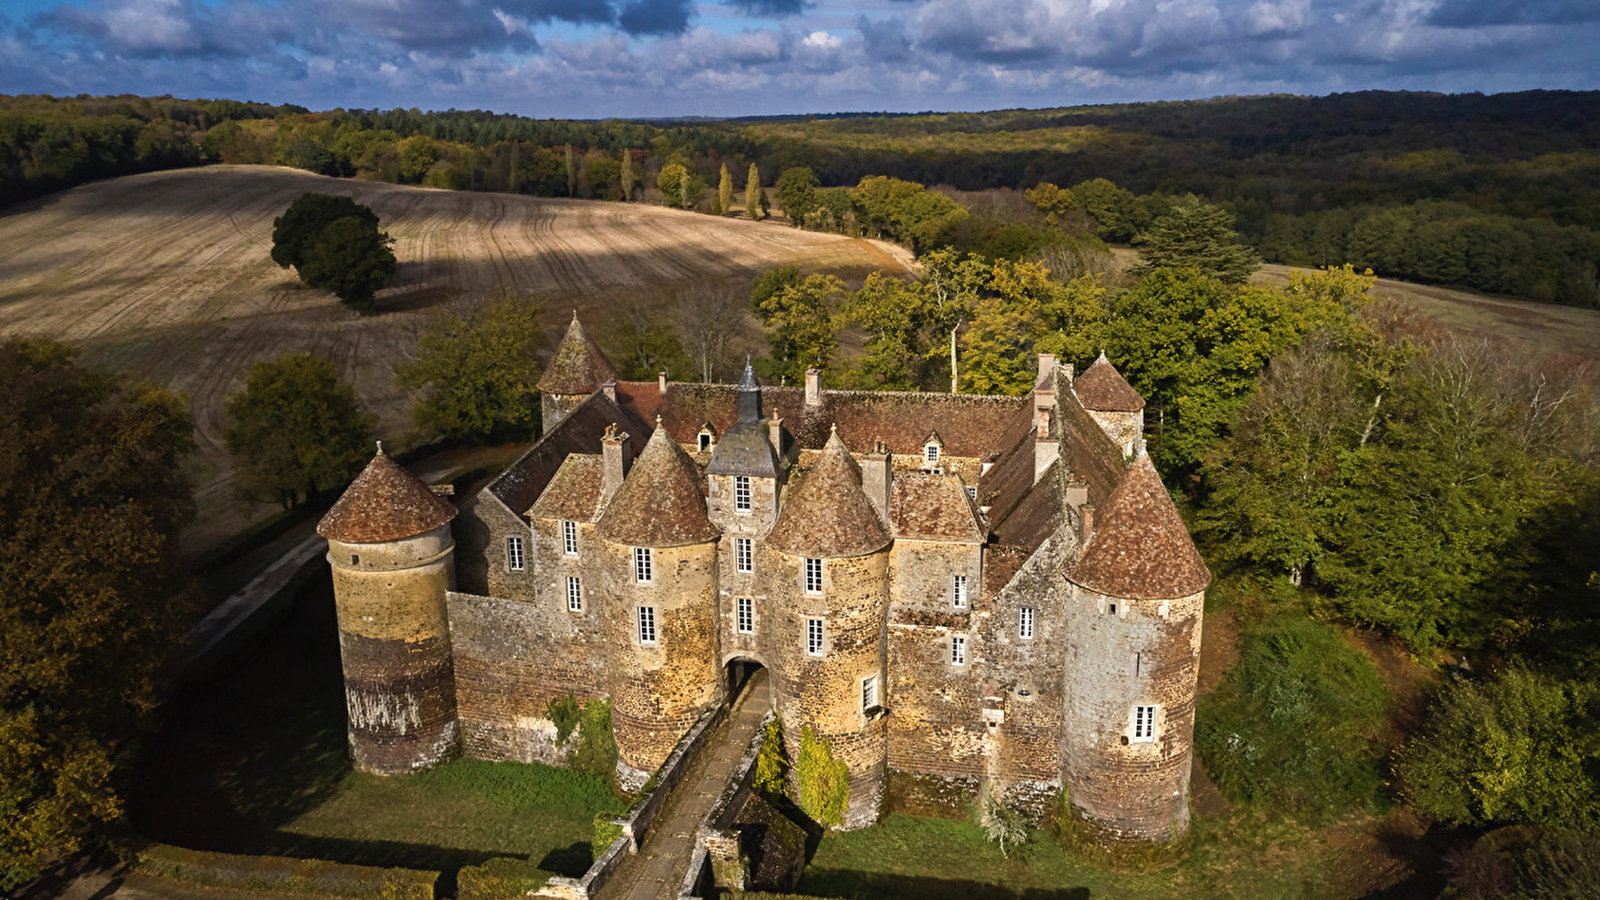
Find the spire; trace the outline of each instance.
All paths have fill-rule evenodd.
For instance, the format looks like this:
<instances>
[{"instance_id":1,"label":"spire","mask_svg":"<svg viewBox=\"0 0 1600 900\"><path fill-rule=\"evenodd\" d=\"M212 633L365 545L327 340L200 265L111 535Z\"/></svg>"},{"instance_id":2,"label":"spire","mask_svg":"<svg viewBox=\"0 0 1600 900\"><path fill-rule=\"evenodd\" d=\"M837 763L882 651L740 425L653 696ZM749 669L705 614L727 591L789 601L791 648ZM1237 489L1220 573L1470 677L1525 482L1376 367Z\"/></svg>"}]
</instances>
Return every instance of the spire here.
<instances>
[{"instance_id":1,"label":"spire","mask_svg":"<svg viewBox=\"0 0 1600 900\"><path fill-rule=\"evenodd\" d=\"M380 446L374 457L317 525L317 534L329 539L347 543L377 543L413 537L433 530L453 520L458 512L454 506L440 497L383 452Z\"/></svg>"},{"instance_id":2,"label":"spire","mask_svg":"<svg viewBox=\"0 0 1600 900\"><path fill-rule=\"evenodd\" d=\"M590 394L600 389L607 381L617 381L617 372L603 353L587 334L574 311L572 322L557 348L554 357L536 385L540 391L551 394L574 395Z\"/></svg>"},{"instance_id":3,"label":"spire","mask_svg":"<svg viewBox=\"0 0 1600 900\"><path fill-rule=\"evenodd\" d=\"M1086 409L1105 412L1134 412L1144 408L1146 402L1110 362L1103 351L1094 363L1081 375L1076 378L1072 386L1080 402Z\"/></svg>"},{"instance_id":4,"label":"spire","mask_svg":"<svg viewBox=\"0 0 1600 900\"><path fill-rule=\"evenodd\" d=\"M885 548L891 540L887 527L862 489L861 469L835 431L812 467L791 491L767 539L769 546L796 556L837 558L860 556Z\"/></svg>"},{"instance_id":5,"label":"spire","mask_svg":"<svg viewBox=\"0 0 1600 900\"><path fill-rule=\"evenodd\" d=\"M754 373L752 364L747 356L746 364L737 387L738 409L738 417L740 422L757 422L761 417L761 386Z\"/></svg>"},{"instance_id":6,"label":"spire","mask_svg":"<svg viewBox=\"0 0 1600 900\"><path fill-rule=\"evenodd\" d=\"M708 519L697 466L659 424L618 490L611 499L597 526L597 534L611 543L644 547L670 547L701 543L715 539L720 534Z\"/></svg>"},{"instance_id":7,"label":"spire","mask_svg":"<svg viewBox=\"0 0 1600 900\"><path fill-rule=\"evenodd\" d=\"M1128 467L1120 483L1094 513L1092 533L1082 554L1067 576L1071 581L1103 594L1132 599L1175 599L1205 590L1212 577L1148 456L1141 456Z\"/></svg>"}]
</instances>

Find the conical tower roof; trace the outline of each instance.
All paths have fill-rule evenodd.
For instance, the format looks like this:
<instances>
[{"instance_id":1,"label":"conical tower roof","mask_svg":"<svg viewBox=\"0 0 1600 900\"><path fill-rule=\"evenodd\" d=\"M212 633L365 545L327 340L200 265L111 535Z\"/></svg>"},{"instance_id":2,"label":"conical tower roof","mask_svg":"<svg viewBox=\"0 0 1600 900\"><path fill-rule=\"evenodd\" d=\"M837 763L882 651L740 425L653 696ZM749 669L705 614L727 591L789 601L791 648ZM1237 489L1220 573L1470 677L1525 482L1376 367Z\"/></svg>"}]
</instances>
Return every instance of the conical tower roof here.
<instances>
[{"instance_id":1,"label":"conical tower roof","mask_svg":"<svg viewBox=\"0 0 1600 900\"><path fill-rule=\"evenodd\" d=\"M384 453L380 450L320 521L316 529L318 534L328 539L348 543L377 543L413 537L433 530L453 520L457 513L456 507L439 496Z\"/></svg>"},{"instance_id":2,"label":"conical tower roof","mask_svg":"<svg viewBox=\"0 0 1600 900\"><path fill-rule=\"evenodd\" d=\"M542 392L569 395L590 394L599 389L605 382L617 380L617 372L603 353L588 335L574 311L572 322L557 348L553 359L535 386Z\"/></svg>"},{"instance_id":3,"label":"conical tower roof","mask_svg":"<svg viewBox=\"0 0 1600 900\"><path fill-rule=\"evenodd\" d=\"M721 535L708 519L697 466L658 422L656 429L599 520L597 531L600 537L613 543L642 547L671 547L706 542Z\"/></svg>"},{"instance_id":4,"label":"conical tower roof","mask_svg":"<svg viewBox=\"0 0 1600 900\"><path fill-rule=\"evenodd\" d=\"M1132 387L1102 352L1095 362L1082 374L1073 381L1073 389L1082 405L1088 410L1114 412L1134 412L1144 408L1145 402L1141 395Z\"/></svg>"},{"instance_id":5,"label":"conical tower roof","mask_svg":"<svg viewBox=\"0 0 1600 900\"><path fill-rule=\"evenodd\" d=\"M891 542L887 527L863 491L861 470L835 431L816 461L792 490L767 538L768 545L795 556L836 558L860 556L880 550Z\"/></svg>"},{"instance_id":6,"label":"conical tower roof","mask_svg":"<svg viewBox=\"0 0 1600 900\"><path fill-rule=\"evenodd\" d=\"M1090 540L1069 575L1071 581L1102 594L1132 599L1172 599L1188 596L1207 588L1212 577L1148 456L1141 456L1128 468L1122 480L1095 514Z\"/></svg>"}]
</instances>

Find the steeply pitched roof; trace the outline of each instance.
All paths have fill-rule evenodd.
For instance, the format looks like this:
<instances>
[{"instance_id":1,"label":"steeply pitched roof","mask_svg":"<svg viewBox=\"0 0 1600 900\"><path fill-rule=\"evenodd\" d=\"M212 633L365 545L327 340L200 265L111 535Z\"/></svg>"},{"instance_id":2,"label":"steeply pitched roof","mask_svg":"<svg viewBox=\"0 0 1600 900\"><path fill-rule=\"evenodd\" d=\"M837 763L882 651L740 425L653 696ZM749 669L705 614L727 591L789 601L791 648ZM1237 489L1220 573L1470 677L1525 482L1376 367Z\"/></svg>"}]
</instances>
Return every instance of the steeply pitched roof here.
<instances>
[{"instance_id":1,"label":"steeply pitched roof","mask_svg":"<svg viewBox=\"0 0 1600 900\"><path fill-rule=\"evenodd\" d=\"M597 533L609 542L640 547L671 547L699 543L715 539L721 534L708 520L698 467L664 428L657 427L621 486L608 504L597 526Z\"/></svg>"},{"instance_id":2,"label":"steeply pitched roof","mask_svg":"<svg viewBox=\"0 0 1600 900\"><path fill-rule=\"evenodd\" d=\"M423 534L450 522L457 514L457 508L443 499L380 450L318 523L316 533L328 539L348 543L376 543L403 539Z\"/></svg>"},{"instance_id":3,"label":"steeply pitched roof","mask_svg":"<svg viewBox=\"0 0 1600 900\"><path fill-rule=\"evenodd\" d=\"M533 506L568 456L573 453L602 454L601 438L608 425L614 424L630 434L630 450L636 459L645 446L647 427L630 413L614 404L602 393L596 392L582 402L542 436L538 442L485 488L503 503L508 510L521 514Z\"/></svg>"},{"instance_id":4,"label":"steeply pitched roof","mask_svg":"<svg viewBox=\"0 0 1600 900\"><path fill-rule=\"evenodd\" d=\"M959 476L947 474L906 473L896 475L892 484L888 518L896 537L917 540L981 543L986 538L980 520Z\"/></svg>"},{"instance_id":5,"label":"steeply pitched roof","mask_svg":"<svg viewBox=\"0 0 1600 900\"><path fill-rule=\"evenodd\" d=\"M778 518L767 537L767 545L796 556L837 558L861 556L882 549L892 541L888 529L862 489L860 468L836 432L831 436L820 455L805 474L788 491Z\"/></svg>"},{"instance_id":6,"label":"steeply pitched roof","mask_svg":"<svg viewBox=\"0 0 1600 900\"><path fill-rule=\"evenodd\" d=\"M1136 459L1105 503L1096 509L1090 540L1068 575L1071 581L1102 594L1133 599L1172 599L1198 593L1209 584L1212 576L1194 545L1165 488L1147 455Z\"/></svg>"},{"instance_id":7,"label":"steeply pitched roof","mask_svg":"<svg viewBox=\"0 0 1600 900\"><path fill-rule=\"evenodd\" d=\"M1107 411L1134 412L1144 408L1145 401L1103 354L1081 375L1074 380L1072 386L1084 408L1095 411Z\"/></svg>"},{"instance_id":8,"label":"steeply pitched roof","mask_svg":"<svg viewBox=\"0 0 1600 900\"><path fill-rule=\"evenodd\" d=\"M603 474L603 457L594 455L575 453L567 457L533 506L527 512L527 518L541 518L590 523L597 521L601 511L600 497Z\"/></svg>"},{"instance_id":9,"label":"steeply pitched roof","mask_svg":"<svg viewBox=\"0 0 1600 900\"><path fill-rule=\"evenodd\" d=\"M724 475L747 475L774 479L778 473L778 462L765 428L759 422L740 420L730 427L717 443L706 468L707 474Z\"/></svg>"},{"instance_id":10,"label":"steeply pitched roof","mask_svg":"<svg viewBox=\"0 0 1600 900\"><path fill-rule=\"evenodd\" d=\"M539 390L547 393L573 395L586 394L596 391L607 381L616 381L616 370L598 347L589 337L574 313L573 320L556 350L554 357L536 385Z\"/></svg>"}]
</instances>

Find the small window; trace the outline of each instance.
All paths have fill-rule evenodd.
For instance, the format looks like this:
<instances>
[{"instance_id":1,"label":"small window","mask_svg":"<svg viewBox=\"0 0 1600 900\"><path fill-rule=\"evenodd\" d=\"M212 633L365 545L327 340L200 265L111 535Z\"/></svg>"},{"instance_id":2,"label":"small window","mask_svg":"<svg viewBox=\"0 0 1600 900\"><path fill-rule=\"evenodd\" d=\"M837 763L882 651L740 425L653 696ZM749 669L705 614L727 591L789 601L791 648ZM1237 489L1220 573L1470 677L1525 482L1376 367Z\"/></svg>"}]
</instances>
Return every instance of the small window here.
<instances>
[{"instance_id":1,"label":"small window","mask_svg":"<svg viewBox=\"0 0 1600 900\"><path fill-rule=\"evenodd\" d=\"M635 576L636 582L647 584L653 582L653 571L652 550L648 548L635 548L633 552Z\"/></svg>"},{"instance_id":2,"label":"small window","mask_svg":"<svg viewBox=\"0 0 1600 900\"><path fill-rule=\"evenodd\" d=\"M877 694L877 675L869 675L862 679L862 711L870 710L879 705Z\"/></svg>"},{"instance_id":3,"label":"small window","mask_svg":"<svg viewBox=\"0 0 1600 900\"><path fill-rule=\"evenodd\" d=\"M582 612L581 586L579 577L569 576L567 580L567 607L570 612Z\"/></svg>"},{"instance_id":4,"label":"small window","mask_svg":"<svg viewBox=\"0 0 1600 900\"><path fill-rule=\"evenodd\" d=\"M967 575L955 575L953 578L953 590L952 597L953 605L958 608L965 608L968 602L967 585Z\"/></svg>"},{"instance_id":5,"label":"small window","mask_svg":"<svg viewBox=\"0 0 1600 900\"><path fill-rule=\"evenodd\" d=\"M737 571L741 573L749 573L753 571L752 542L751 538L734 538Z\"/></svg>"},{"instance_id":6,"label":"small window","mask_svg":"<svg viewBox=\"0 0 1600 900\"><path fill-rule=\"evenodd\" d=\"M807 654L814 656L822 656L824 652L824 624L822 619L816 618L807 618Z\"/></svg>"},{"instance_id":7,"label":"small window","mask_svg":"<svg viewBox=\"0 0 1600 900\"><path fill-rule=\"evenodd\" d=\"M734 488L735 510L741 512L747 512L751 510L751 481L749 476L734 476Z\"/></svg>"},{"instance_id":8,"label":"small window","mask_svg":"<svg viewBox=\"0 0 1600 900\"><path fill-rule=\"evenodd\" d=\"M351 554L351 566L359 565L360 558L358 554Z\"/></svg>"},{"instance_id":9,"label":"small window","mask_svg":"<svg viewBox=\"0 0 1600 900\"><path fill-rule=\"evenodd\" d=\"M969 498L975 501L977 498L977 490L976 486L966 486L965 490Z\"/></svg>"},{"instance_id":10,"label":"small window","mask_svg":"<svg viewBox=\"0 0 1600 900\"><path fill-rule=\"evenodd\" d=\"M510 571L522 571L524 567L522 538L518 536L511 536L506 539L507 566Z\"/></svg>"},{"instance_id":11,"label":"small window","mask_svg":"<svg viewBox=\"0 0 1600 900\"><path fill-rule=\"evenodd\" d=\"M561 521L564 554L571 556L576 556L578 552L577 531L577 524L572 521Z\"/></svg>"},{"instance_id":12,"label":"small window","mask_svg":"<svg viewBox=\"0 0 1600 900\"><path fill-rule=\"evenodd\" d=\"M939 445L931 443L926 445L924 449L925 459L925 465L930 468L937 466L939 464L941 451Z\"/></svg>"},{"instance_id":13,"label":"small window","mask_svg":"<svg viewBox=\"0 0 1600 900\"><path fill-rule=\"evenodd\" d=\"M651 606L639 606L638 611L638 632L641 643L650 644L656 643L657 637L656 627L655 608Z\"/></svg>"},{"instance_id":14,"label":"small window","mask_svg":"<svg viewBox=\"0 0 1600 900\"><path fill-rule=\"evenodd\" d=\"M809 594L821 594L823 590L823 561L819 558L806 558L804 562L805 580L805 592Z\"/></svg>"},{"instance_id":15,"label":"small window","mask_svg":"<svg viewBox=\"0 0 1600 900\"><path fill-rule=\"evenodd\" d=\"M1154 725L1157 706L1149 705L1137 705L1134 709L1133 729L1132 740L1148 742L1154 740Z\"/></svg>"},{"instance_id":16,"label":"small window","mask_svg":"<svg viewBox=\"0 0 1600 900\"><path fill-rule=\"evenodd\" d=\"M736 624L737 632L743 634L753 634L753 601L749 598L737 598Z\"/></svg>"},{"instance_id":17,"label":"small window","mask_svg":"<svg viewBox=\"0 0 1600 900\"><path fill-rule=\"evenodd\" d=\"M698 448L702 453L711 449L712 436L710 433L702 431L698 436Z\"/></svg>"},{"instance_id":18,"label":"small window","mask_svg":"<svg viewBox=\"0 0 1600 900\"><path fill-rule=\"evenodd\" d=\"M1117 614L1117 604L1113 603L1108 604L1109 613L1113 615Z\"/></svg>"},{"instance_id":19,"label":"small window","mask_svg":"<svg viewBox=\"0 0 1600 900\"><path fill-rule=\"evenodd\" d=\"M1018 637L1024 639L1030 639L1034 638L1035 620L1035 609L1031 607L1021 607L1019 615Z\"/></svg>"},{"instance_id":20,"label":"small window","mask_svg":"<svg viewBox=\"0 0 1600 900\"><path fill-rule=\"evenodd\" d=\"M967 660L966 645L966 636L952 636L950 645L951 657L950 661L952 665L965 665Z\"/></svg>"}]
</instances>

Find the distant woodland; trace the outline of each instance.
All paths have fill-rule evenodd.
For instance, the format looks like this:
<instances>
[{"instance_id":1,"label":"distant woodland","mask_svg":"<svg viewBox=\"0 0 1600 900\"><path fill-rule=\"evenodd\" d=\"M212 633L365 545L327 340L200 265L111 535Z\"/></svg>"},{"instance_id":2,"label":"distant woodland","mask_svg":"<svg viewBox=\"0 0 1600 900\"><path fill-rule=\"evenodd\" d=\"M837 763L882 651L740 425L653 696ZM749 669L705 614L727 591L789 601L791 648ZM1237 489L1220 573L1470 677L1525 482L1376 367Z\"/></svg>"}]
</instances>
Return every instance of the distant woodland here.
<instances>
[{"instance_id":1,"label":"distant woodland","mask_svg":"<svg viewBox=\"0 0 1600 900\"><path fill-rule=\"evenodd\" d=\"M1077 205L1101 239L1126 243L1185 195L1194 194L1234 214L1236 231L1267 261L1299 265L1352 265L1381 275L1592 308L1600 296L1600 93L1540 92L1486 96L1366 92L1317 98L1279 96L944 115L807 117L696 123L542 120L480 111L336 110L324 112L227 100L120 97L0 97L0 204L9 204L96 178L210 162L289 165L329 175L457 189L662 202L727 214L729 192L714 189L727 169L743 195L750 165L769 189L784 171L803 167L815 176L817 218L798 217L806 226L859 233L884 233L829 191L881 176L925 185L954 196L974 213L973 221L939 236L955 248L1017 258L1038 249L1039 239L1018 232L1020 199L1008 206L1005 196L1045 183L1115 188L1117 205Z\"/></svg>"}]
</instances>

